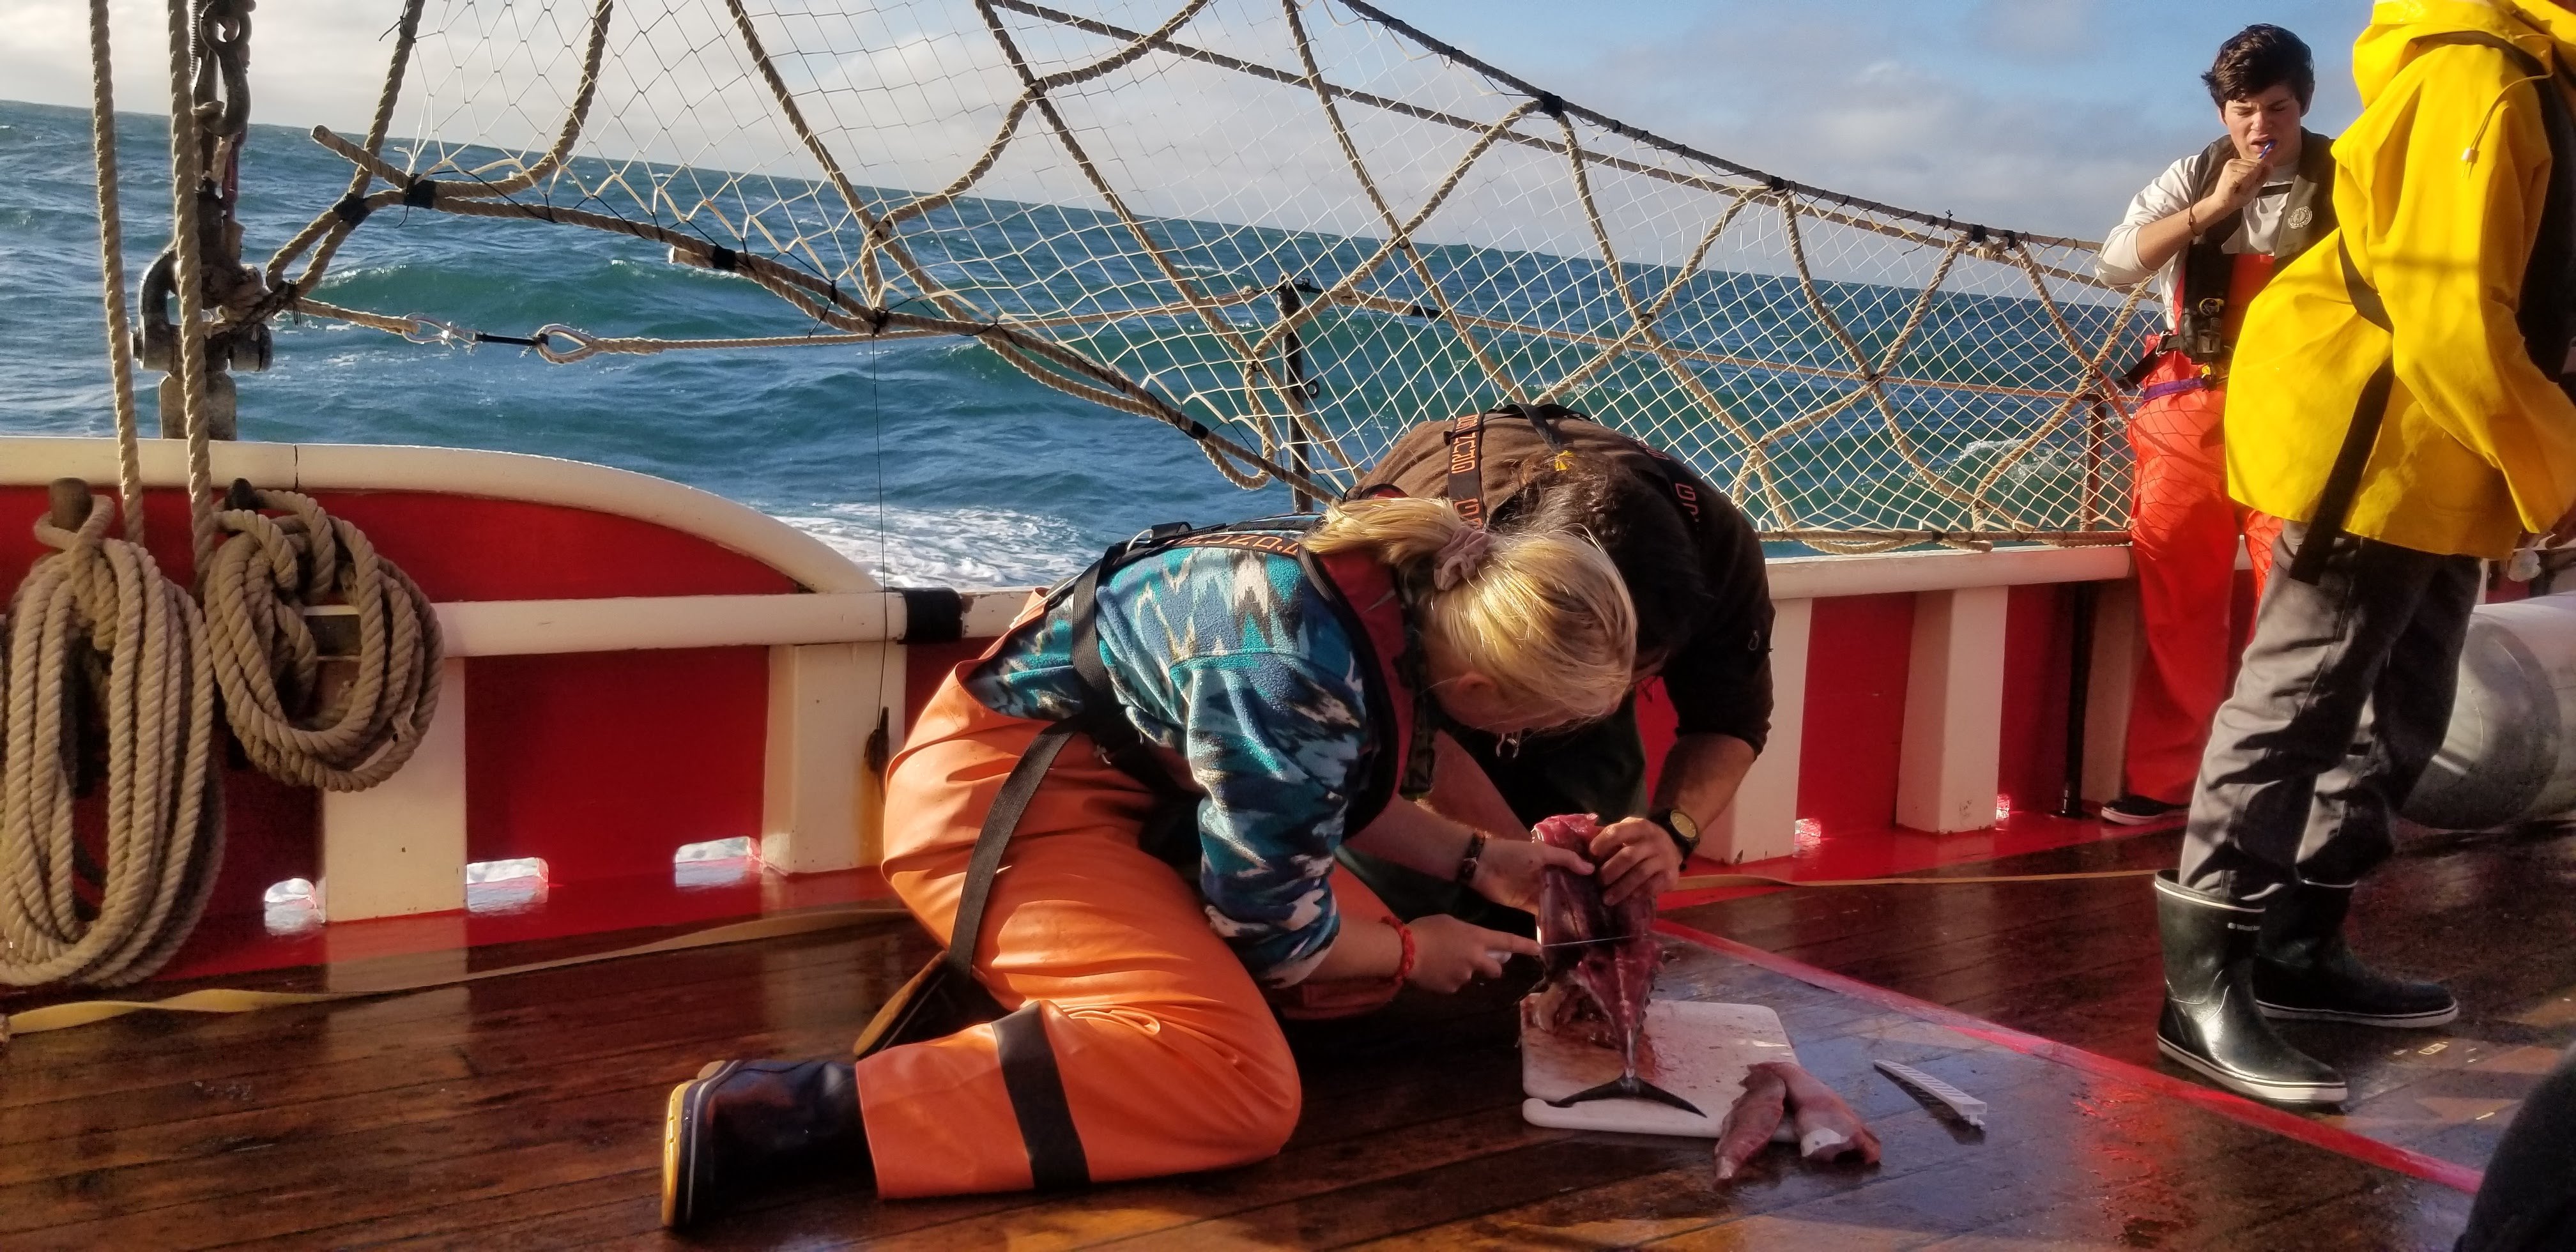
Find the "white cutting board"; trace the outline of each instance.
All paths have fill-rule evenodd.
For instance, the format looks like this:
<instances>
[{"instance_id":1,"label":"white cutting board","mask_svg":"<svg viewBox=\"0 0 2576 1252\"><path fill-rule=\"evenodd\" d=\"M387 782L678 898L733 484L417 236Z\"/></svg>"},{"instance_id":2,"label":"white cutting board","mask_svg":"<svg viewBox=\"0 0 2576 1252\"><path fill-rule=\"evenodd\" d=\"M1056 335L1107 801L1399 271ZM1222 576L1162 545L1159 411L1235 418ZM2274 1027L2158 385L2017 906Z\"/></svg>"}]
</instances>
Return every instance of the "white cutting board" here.
<instances>
[{"instance_id":1,"label":"white cutting board","mask_svg":"<svg viewBox=\"0 0 2576 1252\"><path fill-rule=\"evenodd\" d=\"M1526 1122L1550 1128L1716 1138L1752 1063L1796 1060L1782 1023L1771 1009L1755 1005L1657 1000L1648 1005L1644 1029L1652 1062L1639 1077L1696 1105L1704 1115L1699 1117L1668 1105L1629 1098L1601 1099L1561 1108L1546 1103L1618 1078L1622 1069L1616 1049L1592 1046L1524 1023L1521 1039Z\"/></svg>"}]
</instances>

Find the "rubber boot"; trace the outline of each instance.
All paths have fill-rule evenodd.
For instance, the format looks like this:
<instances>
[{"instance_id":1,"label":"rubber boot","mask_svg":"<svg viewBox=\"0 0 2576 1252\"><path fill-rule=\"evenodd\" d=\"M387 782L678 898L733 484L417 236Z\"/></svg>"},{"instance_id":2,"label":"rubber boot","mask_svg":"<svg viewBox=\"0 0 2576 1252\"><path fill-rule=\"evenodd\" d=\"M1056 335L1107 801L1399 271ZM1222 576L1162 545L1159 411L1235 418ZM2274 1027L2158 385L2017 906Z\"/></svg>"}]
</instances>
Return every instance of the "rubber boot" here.
<instances>
[{"instance_id":1,"label":"rubber boot","mask_svg":"<svg viewBox=\"0 0 2576 1252\"><path fill-rule=\"evenodd\" d=\"M2441 985L2397 979L2370 969L2353 954L2341 935L2354 888L2303 884L2284 893L2266 908L2251 983L2264 1015L2275 1018L2342 1022L2396 1028L2426 1028L2452 1022L2458 1015L2457 1001Z\"/></svg>"},{"instance_id":2,"label":"rubber boot","mask_svg":"<svg viewBox=\"0 0 2576 1252\"><path fill-rule=\"evenodd\" d=\"M2271 1102L2292 1105L2332 1105L2346 1099L2347 1089L2340 1073L2284 1042L2258 1007L2250 984L2263 909L2235 904L2182 887L2167 870L2155 880L2167 995L2157 1030L2160 1052L2230 1091Z\"/></svg>"},{"instance_id":3,"label":"rubber boot","mask_svg":"<svg viewBox=\"0 0 2576 1252\"><path fill-rule=\"evenodd\" d=\"M694 1079L673 1089L668 1103L662 1178L662 1217L665 1227L684 1228L723 1211L754 1187L822 1172L845 1172L862 1185L874 1185L852 1064L846 1061L727 1061L710 1062Z\"/></svg>"}]
</instances>

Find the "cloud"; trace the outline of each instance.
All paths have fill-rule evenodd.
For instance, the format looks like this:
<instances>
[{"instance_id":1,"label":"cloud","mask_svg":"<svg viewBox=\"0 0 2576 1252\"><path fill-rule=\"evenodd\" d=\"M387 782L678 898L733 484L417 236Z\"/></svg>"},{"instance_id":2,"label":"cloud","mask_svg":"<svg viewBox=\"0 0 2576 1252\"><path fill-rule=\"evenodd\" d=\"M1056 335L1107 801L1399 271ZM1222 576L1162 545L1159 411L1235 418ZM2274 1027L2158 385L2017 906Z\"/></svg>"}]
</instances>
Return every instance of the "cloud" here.
<instances>
[{"instance_id":1,"label":"cloud","mask_svg":"<svg viewBox=\"0 0 2576 1252\"><path fill-rule=\"evenodd\" d=\"M1673 37L1604 54L1587 79L1604 110L1745 163L1803 181L1908 207L2016 228L2097 238L2156 169L2206 139L2143 99L2072 95L2044 81L2001 81L1935 22L1857 0L1824 0L1795 10L1729 11ZM2027 28L2052 40L2076 37L2091 5L2075 0L1986 0L1983 10L2058 14Z\"/></svg>"},{"instance_id":2,"label":"cloud","mask_svg":"<svg viewBox=\"0 0 2576 1252\"><path fill-rule=\"evenodd\" d=\"M252 44L252 121L300 126L319 123L363 134L381 87L392 43L390 34L402 6L395 0L261 0L254 14ZM85 107L91 102L90 42L87 4L79 0L11 0L6 40L0 40L0 82L9 98ZM122 111L166 113L169 99L166 6L139 0L117 0L109 6L115 99Z\"/></svg>"},{"instance_id":3,"label":"cloud","mask_svg":"<svg viewBox=\"0 0 2576 1252\"><path fill-rule=\"evenodd\" d=\"M2099 0L1981 0L1967 20L1979 43L2011 56L2041 59L2059 58L2089 51L2095 44Z\"/></svg>"},{"instance_id":4,"label":"cloud","mask_svg":"<svg viewBox=\"0 0 2576 1252\"><path fill-rule=\"evenodd\" d=\"M1723 0L1690 24L1613 35L1532 76L1610 114L1798 181L2000 226L2096 238L2157 167L2206 140L2196 111L2177 111L2153 74L2086 80L2111 57L2170 59L2164 52L2108 48L2137 32L2098 0L1958 0L1897 6L1871 0ZM1065 99L1064 112L1141 212L1374 234L1378 221L1301 88L1233 81L1219 94L1208 70L1152 58ZM768 18L774 50L805 49L780 61L854 178L873 185L926 189L948 182L989 142L1017 85L967 5ZM588 152L819 177L722 31L692 4L620 4ZM424 107L419 74L408 85L394 134L536 145L555 128L574 78L585 5L507 17L460 5L468 19L531 23L526 51L486 60L476 41L424 36L419 56L438 84L440 106ZM253 37L254 120L363 132L378 92L400 0L262 0ZM1433 238L1586 251L1580 220L1547 162L1525 150L1491 156L1427 228ZM74 105L88 102L85 6L77 0L16 0L0 64L8 95ZM1435 58L1397 58L1364 25L1310 23L1333 73L1482 118L1507 105ZM1426 196L1469 137L1352 107L1345 118L1376 155L1381 188L1401 210ZM979 186L988 194L1098 206L1097 197L1032 114L1010 152ZM116 0L119 99L127 109L157 112L167 91L160 16L140 0ZM1292 65L1273 9L1220 4L1182 35ZM1055 33L1030 38L1032 55L1057 66L1108 50L1098 39Z\"/></svg>"}]
</instances>

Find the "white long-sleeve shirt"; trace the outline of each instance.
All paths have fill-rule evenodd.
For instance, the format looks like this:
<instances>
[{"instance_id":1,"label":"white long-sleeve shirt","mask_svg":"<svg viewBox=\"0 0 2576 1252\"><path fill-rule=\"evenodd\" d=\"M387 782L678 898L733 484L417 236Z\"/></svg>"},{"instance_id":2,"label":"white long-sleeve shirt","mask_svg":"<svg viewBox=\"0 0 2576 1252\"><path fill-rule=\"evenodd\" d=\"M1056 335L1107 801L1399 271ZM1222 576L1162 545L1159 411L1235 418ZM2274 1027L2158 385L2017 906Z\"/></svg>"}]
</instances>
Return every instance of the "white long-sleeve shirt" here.
<instances>
[{"instance_id":1,"label":"white long-sleeve shirt","mask_svg":"<svg viewBox=\"0 0 2576 1252\"><path fill-rule=\"evenodd\" d=\"M2154 276L2170 321L2181 264L2189 248L2182 249L2152 274L2141 262L2136 241L2140 228L2182 211L2193 203L2199 153L2175 161L2134 197L2122 221L2110 232L2097 257L2096 274L2109 284L2126 287ZM2296 170L2290 163L2273 168L2255 198L2244 209L2244 225L2221 246L2229 254L2252 252L2268 254L2274 250Z\"/></svg>"}]
</instances>

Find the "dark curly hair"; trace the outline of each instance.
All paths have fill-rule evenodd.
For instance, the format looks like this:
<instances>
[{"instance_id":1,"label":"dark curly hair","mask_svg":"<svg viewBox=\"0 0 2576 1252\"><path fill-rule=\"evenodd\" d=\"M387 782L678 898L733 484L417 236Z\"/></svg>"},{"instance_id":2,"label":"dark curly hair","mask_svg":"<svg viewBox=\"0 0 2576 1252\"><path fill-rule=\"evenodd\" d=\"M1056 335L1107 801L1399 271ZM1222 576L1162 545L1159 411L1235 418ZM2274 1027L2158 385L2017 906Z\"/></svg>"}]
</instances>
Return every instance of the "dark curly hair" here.
<instances>
[{"instance_id":1,"label":"dark curly hair","mask_svg":"<svg viewBox=\"0 0 2576 1252\"><path fill-rule=\"evenodd\" d=\"M2215 105L2222 108L2231 100L2248 99L2287 83L2304 110L2312 103L2316 82L2310 48L2289 30L2275 25L2258 24L2249 26L2223 44L2211 69L2201 77Z\"/></svg>"},{"instance_id":2,"label":"dark curly hair","mask_svg":"<svg viewBox=\"0 0 2576 1252\"><path fill-rule=\"evenodd\" d=\"M1611 558L1626 583L1636 618L1636 666L1641 673L1656 668L1697 631L1713 604L1699 541L1674 504L1669 484L1630 461L1577 456L1564 470L1542 470L1498 515L1496 526L1569 526L1587 531Z\"/></svg>"}]
</instances>

